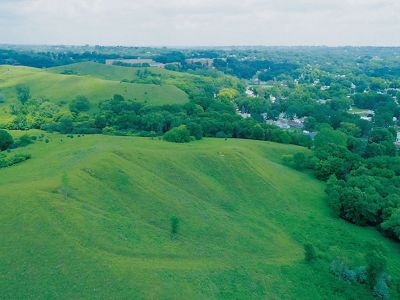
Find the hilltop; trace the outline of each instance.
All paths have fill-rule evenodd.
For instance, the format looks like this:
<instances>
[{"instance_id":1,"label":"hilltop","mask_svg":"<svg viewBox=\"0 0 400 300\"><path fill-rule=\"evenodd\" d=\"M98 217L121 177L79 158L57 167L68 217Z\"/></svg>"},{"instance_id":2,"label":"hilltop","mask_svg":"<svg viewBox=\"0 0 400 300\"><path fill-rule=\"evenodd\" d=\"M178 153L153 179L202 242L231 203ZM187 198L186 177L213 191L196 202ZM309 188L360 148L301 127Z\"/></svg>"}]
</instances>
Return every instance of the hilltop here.
<instances>
[{"instance_id":1,"label":"hilltop","mask_svg":"<svg viewBox=\"0 0 400 300\"><path fill-rule=\"evenodd\" d=\"M68 102L72 100L78 95L87 97L92 103L98 103L99 101L111 98L115 94L120 94L128 99L135 100L139 102L145 102L151 105L174 104L181 104L188 101L188 97L185 92L172 85L163 85L121 82L117 80L107 80L98 78L91 76L80 76L74 75L56 74L43 69L39 69L27 67L0 66L0 91L5 97L5 104L16 102L16 93L15 88L19 85L25 85L29 87L33 98L45 98L57 103Z\"/></svg>"},{"instance_id":2,"label":"hilltop","mask_svg":"<svg viewBox=\"0 0 400 300\"><path fill-rule=\"evenodd\" d=\"M355 266L365 264L364 256L371 243L382 246L388 259L389 273L396 278L400 275L399 245L384 238L372 229L358 227L332 216L326 203L325 186L311 176L294 170L282 165L282 155L309 150L299 147L258 141L207 139L182 145L142 138L103 136L93 135L70 138L56 134L45 134L50 143L39 142L12 152L30 152L33 159L10 168L0 169L1 228L0 287L3 298L48 298L69 299L78 298L127 299L131 298L198 299L261 299L373 299L369 291L363 285L351 285L329 274L329 262L339 257ZM313 244L320 259L310 266L304 262L303 246L306 242ZM172 239L170 231L170 221L173 216L180 220L179 234Z\"/></svg>"}]
</instances>

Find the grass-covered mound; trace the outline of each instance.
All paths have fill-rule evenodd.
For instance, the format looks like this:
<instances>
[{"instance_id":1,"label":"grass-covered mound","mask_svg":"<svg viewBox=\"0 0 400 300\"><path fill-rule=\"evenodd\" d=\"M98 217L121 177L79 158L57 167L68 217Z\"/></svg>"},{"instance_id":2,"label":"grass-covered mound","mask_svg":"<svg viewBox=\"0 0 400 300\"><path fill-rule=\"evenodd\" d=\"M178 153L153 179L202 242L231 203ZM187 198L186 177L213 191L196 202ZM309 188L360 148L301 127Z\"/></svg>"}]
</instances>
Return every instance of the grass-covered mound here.
<instances>
[{"instance_id":1,"label":"grass-covered mound","mask_svg":"<svg viewBox=\"0 0 400 300\"><path fill-rule=\"evenodd\" d=\"M23 149L33 155L31 160L7 169L0 169L0 291L2 299L70 299L83 298L114 299L373 299L366 286L344 282L329 273L329 264L338 257L355 266L365 264L364 257L372 244L381 244L388 261L388 272L396 279L400 274L400 246L384 238L372 229L356 227L331 216L325 200L324 185L306 174L295 171L281 164L281 156L297 152L303 148L264 142L237 140L207 139L186 144L178 144L141 138L98 136L69 137L58 135L48 135L49 143L38 142ZM304 262L303 244L313 244L318 259L310 264ZM397 296L392 286L393 297Z\"/></svg>"},{"instance_id":2,"label":"grass-covered mound","mask_svg":"<svg viewBox=\"0 0 400 300\"><path fill-rule=\"evenodd\" d=\"M150 105L179 104L183 104L188 101L188 97L186 93L175 86L166 84L160 85L145 83L134 83L120 82L120 80L111 78L103 79L92 76L84 76L57 74L46 70L26 67L4 66L0 66L0 92L3 96L4 100L3 107L7 104L15 103L17 99L16 86L23 85L29 87L32 98L45 98L56 103L65 102L67 103L79 96L85 96L94 104L106 99L110 99L115 94L119 94L128 99L135 100L139 102L145 102Z\"/></svg>"}]
</instances>

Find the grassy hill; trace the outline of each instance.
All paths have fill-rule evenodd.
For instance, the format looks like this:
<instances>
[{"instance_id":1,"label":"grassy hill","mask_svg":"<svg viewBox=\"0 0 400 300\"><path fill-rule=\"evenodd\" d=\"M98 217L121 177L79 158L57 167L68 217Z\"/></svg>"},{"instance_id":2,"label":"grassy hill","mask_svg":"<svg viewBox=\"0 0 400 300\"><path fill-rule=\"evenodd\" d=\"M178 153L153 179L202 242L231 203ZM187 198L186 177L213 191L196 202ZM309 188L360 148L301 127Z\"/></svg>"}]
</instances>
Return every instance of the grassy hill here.
<instances>
[{"instance_id":1,"label":"grassy hill","mask_svg":"<svg viewBox=\"0 0 400 300\"><path fill-rule=\"evenodd\" d=\"M159 75L165 78L172 78L170 79L181 78L195 77L197 76L186 73L176 72L154 67L149 68L141 67L126 67L113 65L109 65L92 62L89 61L51 68L48 69L49 72L53 72L59 74L67 72L71 72L77 75L89 75L97 77L108 80L121 80L125 79L130 80L139 80L138 71L148 70L155 74Z\"/></svg>"},{"instance_id":2,"label":"grassy hill","mask_svg":"<svg viewBox=\"0 0 400 300\"><path fill-rule=\"evenodd\" d=\"M202 88L206 86L213 86L217 88L228 87L239 87L241 84L240 80L234 77L218 72L213 72L214 77L206 76L196 75L185 72L176 72L164 69L152 67L150 68L136 68L101 64L93 62L84 62L52 68L49 68L48 71L60 74L67 72L84 76L88 75L107 80L116 80L121 81L123 80L137 82L151 82L155 80L165 85L173 85L183 90L189 94L197 88Z\"/></svg>"},{"instance_id":3,"label":"grassy hill","mask_svg":"<svg viewBox=\"0 0 400 300\"><path fill-rule=\"evenodd\" d=\"M68 102L79 95L86 96L91 102L96 103L103 100L111 98L114 94L122 94L125 98L147 103L150 105L175 104L182 104L188 101L188 95L178 88L172 85L162 85L135 83L122 83L117 79L109 78L105 79L89 76L65 75L34 68L9 66L0 66L0 93L4 95L7 104L16 101L16 95L15 86L22 84L29 86L33 98L43 97L56 102Z\"/></svg>"},{"instance_id":4,"label":"grassy hill","mask_svg":"<svg viewBox=\"0 0 400 300\"><path fill-rule=\"evenodd\" d=\"M331 216L326 204L323 184L309 176L281 165L281 156L301 150L297 147L256 141L209 139L182 145L141 138L102 136L86 136L72 139L59 135L48 135L49 143L38 141L33 145L12 151L32 153L32 159L13 167L0 170L0 298L7 299L145 299L373 299L365 286L346 283L329 274L329 263L339 256L355 266L364 264L364 256L371 243L380 244L386 253L390 274L396 278L400 276L400 246L382 237L372 229L357 227ZM304 264L303 243L313 243L320 257L313 265ZM180 230L177 238L171 238L170 221L174 215L180 219Z\"/></svg>"}]
</instances>

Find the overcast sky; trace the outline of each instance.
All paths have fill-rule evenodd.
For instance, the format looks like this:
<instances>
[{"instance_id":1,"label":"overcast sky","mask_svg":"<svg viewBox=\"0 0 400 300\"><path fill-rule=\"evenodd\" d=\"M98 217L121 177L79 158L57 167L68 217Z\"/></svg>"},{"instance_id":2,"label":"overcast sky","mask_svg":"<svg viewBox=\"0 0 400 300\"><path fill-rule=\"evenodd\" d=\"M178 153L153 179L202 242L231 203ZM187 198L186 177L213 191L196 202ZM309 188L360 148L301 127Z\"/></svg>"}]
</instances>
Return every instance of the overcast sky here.
<instances>
[{"instance_id":1,"label":"overcast sky","mask_svg":"<svg viewBox=\"0 0 400 300\"><path fill-rule=\"evenodd\" d=\"M37 44L78 44L176 46L269 45L393 45L400 46L400 0L0 0L0 43Z\"/></svg>"}]
</instances>

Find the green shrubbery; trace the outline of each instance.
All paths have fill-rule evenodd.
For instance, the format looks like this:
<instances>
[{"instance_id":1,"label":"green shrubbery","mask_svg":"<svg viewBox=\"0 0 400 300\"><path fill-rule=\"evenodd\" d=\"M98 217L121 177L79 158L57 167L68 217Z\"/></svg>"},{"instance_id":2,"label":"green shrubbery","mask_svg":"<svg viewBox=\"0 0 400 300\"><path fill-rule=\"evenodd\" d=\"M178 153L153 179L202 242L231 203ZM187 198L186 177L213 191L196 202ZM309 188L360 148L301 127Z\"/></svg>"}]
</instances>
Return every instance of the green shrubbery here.
<instances>
[{"instance_id":1,"label":"green shrubbery","mask_svg":"<svg viewBox=\"0 0 400 300\"><path fill-rule=\"evenodd\" d=\"M13 137L5 130L0 130L0 151L2 151L6 150L11 147L14 143Z\"/></svg>"},{"instance_id":2,"label":"green shrubbery","mask_svg":"<svg viewBox=\"0 0 400 300\"><path fill-rule=\"evenodd\" d=\"M342 261L338 260L333 261L330 266L330 272L341 279L352 283L367 284L373 295L383 299L390 299L390 289L391 279L386 270L386 259L375 251L367 253L366 258L367 266L361 266L354 268L352 268Z\"/></svg>"},{"instance_id":3,"label":"green shrubbery","mask_svg":"<svg viewBox=\"0 0 400 300\"><path fill-rule=\"evenodd\" d=\"M181 125L181 126L174 128L167 132L164 136L164 140L171 142L180 143L186 143L191 141L190 131L189 131L185 125Z\"/></svg>"},{"instance_id":4,"label":"green shrubbery","mask_svg":"<svg viewBox=\"0 0 400 300\"><path fill-rule=\"evenodd\" d=\"M14 165L25 161L31 158L31 155L29 154L16 154L12 156L8 156L4 155L0 156L0 168L2 168L9 167Z\"/></svg>"}]
</instances>

